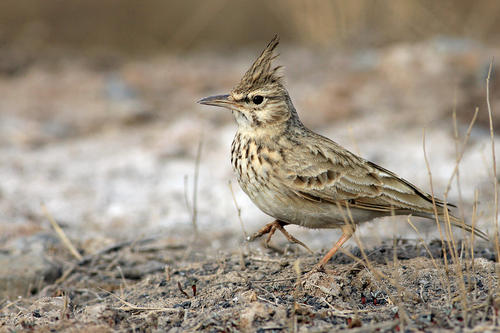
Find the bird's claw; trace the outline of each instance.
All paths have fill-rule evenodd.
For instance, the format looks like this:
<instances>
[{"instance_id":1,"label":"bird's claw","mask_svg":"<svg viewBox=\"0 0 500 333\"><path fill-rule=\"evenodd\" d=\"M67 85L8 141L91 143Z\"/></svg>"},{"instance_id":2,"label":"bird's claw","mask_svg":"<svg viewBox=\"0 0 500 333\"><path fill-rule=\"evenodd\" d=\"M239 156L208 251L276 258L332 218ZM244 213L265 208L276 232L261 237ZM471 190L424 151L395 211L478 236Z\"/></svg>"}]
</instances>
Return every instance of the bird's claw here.
<instances>
[{"instance_id":1,"label":"bird's claw","mask_svg":"<svg viewBox=\"0 0 500 333\"><path fill-rule=\"evenodd\" d=\"M270 241L276 230L279 230L290 242L295 243L305 248L308 252L313 253L313 251L306 245L304 243L288 233L284 228L284 225L289 224L287 223L276 220L273 222L269 223L262 228L257 232L251 236L247 237L247 241L252 241L268 233L269 234L265 241L266 248L268 247Z\"/></svg>"}]
</instances>

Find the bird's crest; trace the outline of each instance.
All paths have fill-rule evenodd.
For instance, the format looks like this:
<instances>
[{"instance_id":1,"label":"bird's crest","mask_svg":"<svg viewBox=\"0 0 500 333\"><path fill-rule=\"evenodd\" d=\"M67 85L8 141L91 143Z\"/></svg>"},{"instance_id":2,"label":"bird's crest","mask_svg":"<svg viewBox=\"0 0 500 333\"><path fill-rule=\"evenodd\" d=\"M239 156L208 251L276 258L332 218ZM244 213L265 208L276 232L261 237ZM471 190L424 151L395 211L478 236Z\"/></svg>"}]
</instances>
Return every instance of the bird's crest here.
<instances>
[{"instance_id":1,"label":"bird's crest","mask_svg":"<svg viewBox=\"0 0 500 333\"><path fill-rule=\"evenodd\" d=\"M282 79L278 72L281 66L271 67L272 61L279 56L272 53L279 43L279 36L275 35L261 54L255 61L250 68L244 75L240 82L233 90L234 92L239 93L244 92L267 85L271 85L282 86Z\"/></svg>"}]
</instances>

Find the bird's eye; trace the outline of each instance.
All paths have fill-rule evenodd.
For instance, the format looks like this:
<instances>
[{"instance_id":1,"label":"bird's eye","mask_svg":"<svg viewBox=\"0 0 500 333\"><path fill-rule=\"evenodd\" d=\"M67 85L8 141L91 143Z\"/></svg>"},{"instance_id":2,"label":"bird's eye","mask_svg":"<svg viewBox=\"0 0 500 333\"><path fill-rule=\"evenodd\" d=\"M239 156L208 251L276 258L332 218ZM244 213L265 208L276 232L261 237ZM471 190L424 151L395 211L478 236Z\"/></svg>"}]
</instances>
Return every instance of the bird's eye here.
<instances>
[{"instance_id":1,"label":"bird's eye","mask_svg":"<svg viewBox=\"0 0 500 333\"><path fill-rule=\"evenodd\" d=\"M257 105L262 103L264 98L262 97L264 96L258 95L257 95L253 97L252 100L254 104L258 104Z\"/></svg>"}]
</instances>

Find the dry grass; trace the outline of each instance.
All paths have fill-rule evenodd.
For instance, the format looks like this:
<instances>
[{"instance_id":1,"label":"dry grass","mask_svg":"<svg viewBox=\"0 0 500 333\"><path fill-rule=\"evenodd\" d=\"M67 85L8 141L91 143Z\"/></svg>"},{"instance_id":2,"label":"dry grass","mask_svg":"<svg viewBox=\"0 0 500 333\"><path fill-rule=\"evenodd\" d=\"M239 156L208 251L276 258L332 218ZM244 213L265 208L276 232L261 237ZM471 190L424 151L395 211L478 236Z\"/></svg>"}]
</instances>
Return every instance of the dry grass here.
<instances>
[{"instance_id":1,"label":"dry grass","mask_svg":"<svg viewBox=\"0 0 500 333\"><path fill-rule=\"evenodd\" d=\"M499 37L500 25L497 19L500 11L499 2L492 0L485 0L476 2L447 0L438 2L426 0L400 2L367 0L354 2L336 1L282 0L270 2L258 0L251 3L222 0L209 2L194 0L171 2L156 0L140 3L130 0L112 1L82 0L69 2L61 1L40 2L35 0L25 1L5 0L0 3L0 38L2 44L43 53L46 49L53 50L58 48L69 49L85 53L102 54L108 51L138 54L211 45L244 45L259 40L266 40L276 32L281 33L285 38L307 43L347 48L358 45L380 45L401 41L415 41L438 35L442 35L494 41Z\"/></svg>"}]
</instances>

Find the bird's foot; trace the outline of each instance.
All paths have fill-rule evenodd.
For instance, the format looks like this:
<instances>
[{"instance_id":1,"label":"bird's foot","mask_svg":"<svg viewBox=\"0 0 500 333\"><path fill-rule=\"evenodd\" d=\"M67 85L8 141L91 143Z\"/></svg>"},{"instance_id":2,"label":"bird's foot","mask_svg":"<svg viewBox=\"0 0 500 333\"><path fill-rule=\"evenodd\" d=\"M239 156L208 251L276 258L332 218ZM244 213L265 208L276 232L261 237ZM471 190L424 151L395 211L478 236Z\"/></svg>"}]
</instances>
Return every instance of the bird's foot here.
<instances>
[{"instance_id":1,"label":"bird's foot","mask_svg":"<svg viewBox=\"0 0 500 333\"><path fill-rule=\"evenodd\" d=\"M314 252L307 247L304 243L288 233L283 227L289 223L276 220L267 224L257 232L251 236L246 240L252 241L268 233L269 234L265 242L266 247L268 247L270 241L276 230L279 230L290 242L298 244L304 248L311 253Z\"/></svg>"}]
</instances>

